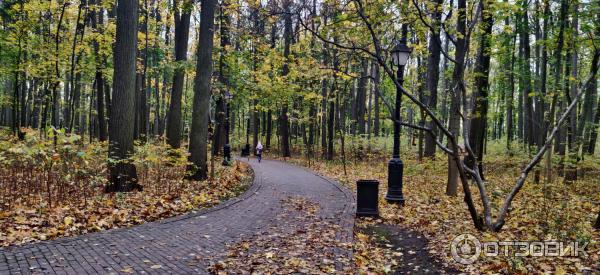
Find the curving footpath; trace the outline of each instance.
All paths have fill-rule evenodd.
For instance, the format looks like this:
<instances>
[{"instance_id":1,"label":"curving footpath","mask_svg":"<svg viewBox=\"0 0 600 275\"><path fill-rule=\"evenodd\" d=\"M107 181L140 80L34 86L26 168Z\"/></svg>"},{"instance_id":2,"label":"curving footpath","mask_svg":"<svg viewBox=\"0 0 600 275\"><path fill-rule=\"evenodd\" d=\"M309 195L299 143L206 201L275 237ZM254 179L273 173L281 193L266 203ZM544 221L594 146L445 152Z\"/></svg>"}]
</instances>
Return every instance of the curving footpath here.
<instances>
[{"instance_id":1,"label":"curving footpath","mask_svg":"<svg viewBox=\"0 0 600 275\"><path fill-rule=\"evenodd\" d=\"M0 274L108 274L112 273L191 274L205 273L209 258L225 251L226 245L252 235L277 223L276 217L282 210L281 201L290 196L299 196L320 204L321 210L319 214L323 219L334 221L340 225L339 238L346 243L352 241L354 201L353 195L346 189L334 182L305 169L278 161L264 160L260 164L253 159L249 162L255 173L253 185L243 195L213 208L160 221L148 223L130 228L118 229L78 236L0 249Z\"/></svg>"}]
</instances>

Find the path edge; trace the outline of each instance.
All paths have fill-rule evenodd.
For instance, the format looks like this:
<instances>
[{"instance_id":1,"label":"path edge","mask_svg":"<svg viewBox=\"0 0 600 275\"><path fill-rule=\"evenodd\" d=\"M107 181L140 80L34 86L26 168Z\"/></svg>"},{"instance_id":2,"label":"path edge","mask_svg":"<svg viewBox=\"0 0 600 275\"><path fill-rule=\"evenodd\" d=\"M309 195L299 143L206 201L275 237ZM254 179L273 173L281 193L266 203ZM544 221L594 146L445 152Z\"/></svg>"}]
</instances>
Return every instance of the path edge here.
<instances>
[{"instance_id":1,"label":"path edge","mask_svg":"<svg viewBox=\"0 0 600 275\"><path fill-rule=\"evenodd\" d=\"M63 245L80 240L87 241L87 237L94 235L109 235L116 234L123 231L133 231L145 228L149 226L159 227L163 227L174 222L180 221L208 214L232 206L253 196L262 188L262 178L257 178L254 169L249 165L248 165L251 176L250 180L251 184L242 194L224 201L210 208L191 210L189 212L180 214L173 217L166 218L131 226L125 227L115 228L71 236L66 236L55 239L12 245L4 247L0 247L0 253L4 251L10 251L14 249L42 245L50 243L54 243Z\"/></svg>"}]
</instances>

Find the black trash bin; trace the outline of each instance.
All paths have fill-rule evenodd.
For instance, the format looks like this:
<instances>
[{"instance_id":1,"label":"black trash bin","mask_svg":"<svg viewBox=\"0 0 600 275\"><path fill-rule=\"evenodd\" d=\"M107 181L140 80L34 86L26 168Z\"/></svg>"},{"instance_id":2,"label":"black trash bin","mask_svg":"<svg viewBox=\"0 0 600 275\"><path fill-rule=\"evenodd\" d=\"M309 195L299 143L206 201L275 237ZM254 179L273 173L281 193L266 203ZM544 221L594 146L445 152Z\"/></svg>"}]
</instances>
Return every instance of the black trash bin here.
<instances>
[{"instance_id":1,"label":"black trash bin","mask_svg":"<svg viewBox=\"0 0 600 275\"><path fill-rule=\"evenodd\" d=\"M374 217L379 217L378 206L378 191L379 181L375 180L358 180L357 183L357 207L356 216L359 217L367 216Z\"/></svg>"},{"instance_id":2,"label":"black trash bin","mask_svg":"<svg viewBox=\"0 0 600 275\"><path fill-rule=\"evenodd\" d=\"M251 145L247 144L242 148L241 152L241 156L243 157L247 157L250 156L250 146Z\"/></svg>"},{"instance_id":3,"label":"black trash bin","mask_svg":"<svg viewBox=\"0 0 600 275\"><path fill-rule=\"evenodd\" d=\"M231 162L231 148L230 144L225 144L223 148L223 163L221 163L225 166L229 166Z\"/></svg>"}]
</instances>

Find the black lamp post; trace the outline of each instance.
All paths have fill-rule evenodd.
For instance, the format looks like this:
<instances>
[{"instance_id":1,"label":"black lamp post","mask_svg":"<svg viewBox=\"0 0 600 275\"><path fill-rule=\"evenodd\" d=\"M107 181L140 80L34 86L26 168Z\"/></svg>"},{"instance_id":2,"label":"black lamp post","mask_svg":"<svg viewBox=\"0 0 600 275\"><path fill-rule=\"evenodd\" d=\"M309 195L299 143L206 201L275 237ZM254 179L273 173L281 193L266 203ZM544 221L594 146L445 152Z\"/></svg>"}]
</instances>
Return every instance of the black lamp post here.
<instances>
[{"instance_id":1,"label":"black lamp post","mask_svg":"<svg viewBox=\"0 0 600 275\"><path fill-rule=\"evenodd\" d=\"M225 166L229 166L231 162L231 156L230 135L230 101L231 101L233 97L229 92L230 91L226 90L224 96L226 102L225 106L226 110L225 127L225 144L223 148L223 156L224 156L222 165L223 164Z\"/></svg>"},{"instance_id":2,"label":"black lamp post","mask_svg":"<svg viewBox=\"0 0 600 275\"><path fill-rule=\"evenodd\" d=\"M403 185L403 163L400 157L400 120L401 98L401 90L398 86L396 90L395 108L393 116L394 122L393 151L393 155L388 164L388 190L385 199L390 203L395 203L404 204L404 200L402 191ZM398 83L402 86L403 84L403 74L404 68L407 62L412 49L406 45L406 38L404 38L392 49L391 54L393 65L397 67L396 75Z\"/></svg>"}]
</instances>

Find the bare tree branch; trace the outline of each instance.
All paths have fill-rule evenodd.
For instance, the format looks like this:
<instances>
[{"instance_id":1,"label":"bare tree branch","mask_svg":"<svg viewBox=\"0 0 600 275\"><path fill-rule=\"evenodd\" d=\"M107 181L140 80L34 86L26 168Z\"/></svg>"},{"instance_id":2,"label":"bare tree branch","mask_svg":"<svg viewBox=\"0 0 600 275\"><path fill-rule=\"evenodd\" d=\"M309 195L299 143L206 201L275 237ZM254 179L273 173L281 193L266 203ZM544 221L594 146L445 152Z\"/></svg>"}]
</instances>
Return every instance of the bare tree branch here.
<instances>
[{"instance_id":1,"label":"bare tree branch","mask_svg":"<svg viewBox=\"0 0 600 275\"><path fill-rule=\"evenodd\" d=\"M594 78L596 77L598 70L600 58L600 50L596 50L593 59L591 66L590 74L584 85L580 87L577 94L554 127L551 133L546 140L546 142L527 166L523 170L517 182L505 200L503 205L500 211L496 222L494 225L494 230L497 231L501 229L505 222L505 217L511 204L513 199L523 186L528 175L538 163L539 163L546 152L551 146L554 138L559 130L560 126L561 126L578 103L582 96L588 88Z\"/></svg>"}]
</instances>

